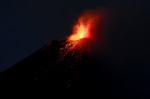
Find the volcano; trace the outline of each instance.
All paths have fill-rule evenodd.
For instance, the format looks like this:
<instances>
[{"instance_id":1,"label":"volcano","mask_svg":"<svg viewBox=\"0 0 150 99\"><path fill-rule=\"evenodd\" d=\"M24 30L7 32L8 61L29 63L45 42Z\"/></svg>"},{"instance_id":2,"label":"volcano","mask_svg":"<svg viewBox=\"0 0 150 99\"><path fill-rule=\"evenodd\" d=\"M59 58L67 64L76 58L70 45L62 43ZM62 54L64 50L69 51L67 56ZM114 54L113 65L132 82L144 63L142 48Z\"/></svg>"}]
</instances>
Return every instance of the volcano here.
<instances>
[{"instance_id":1,"label":"volcano","mask_svg":"<svg viewBox=\"0 0 150 99\"><path fill-rule=\"evenodd\" d=\"M73 41L64 40L62 41L53 41L43 47L25 59L0 74L0 80L11 81L24 81L41 80L46 82L46 87L50 88L51 89L81 89L79 90L83 89L84 90L94 86L95 86L95 82L97 83L100 81L94 81L96 78L95 68L95 64L92 58L91 50L92 46L92 41L89 39L84 38L79 40Z\"/></svg>"},{"instance_id":2,"label":"volcano","mask_svg":"<svg viewBox=\"0 0 150 99\"><path fill-rule=\"evenodd\" d=\"M93 46L92 41L92 40L85 38L82 39L73 41L64 40L62 41L53 41L43 47L25 59L0 74L0 80L11 81L24 81L41 80L46 82L46 87L50 88L51 89L78 89L78 92L83 89L84 91L88 89L94 88L98 89L100 87L97 87L103 83L103 82L102 78L98 75L97 76L97 71L101 73L105 72L102 70L98 71L97 67L100 68L96 62L95 62L91 52ZM107 88L104 86L103 86L103 87Z\"/></svg>"},{"instance_id":3,"label":"volcano","mask_svg":"<svg viewBox=\"0 0 150 99\"><path fill-rule=\"evenodd\" d=\"M80 76L83 76L81 72L85 67L87 68L90 62L90 55L91 43L92 41L88 39L84 39L73 41L66 41L68 40L60 41L53 41L48 44L40 49L39 50L17 64L13 66L9 69L5 71L0 74L0 79L3 80L17 80L15 81L22 80L40 80L49 81L57 86L62 86L68 88L74 86L80 80Z\"/></svg>"},{"instance_id":4,"label":"volcano","mask_svg":"<svg viewBox=\"0 0 150 99\"><path fill-rule=\"evenodd\" d=\"M76 88L79 92L85 91L89 91L95 92L102 85L101 90L103 86L104 87L106 88L106 83L104 83L104 79L97 75L99 71L104 77L104 69L98 70L99 66L96 62L92 55L91 49L92 51L93 44L92 40L85 38L82 39L73 41L64 40L62 41L53 41L49 43L31 55L0 74L0 80L9 81L32 81L36 80L45 81L45 86L50 89L72 89L75 91Z\"/></svg>"}]
</instances>

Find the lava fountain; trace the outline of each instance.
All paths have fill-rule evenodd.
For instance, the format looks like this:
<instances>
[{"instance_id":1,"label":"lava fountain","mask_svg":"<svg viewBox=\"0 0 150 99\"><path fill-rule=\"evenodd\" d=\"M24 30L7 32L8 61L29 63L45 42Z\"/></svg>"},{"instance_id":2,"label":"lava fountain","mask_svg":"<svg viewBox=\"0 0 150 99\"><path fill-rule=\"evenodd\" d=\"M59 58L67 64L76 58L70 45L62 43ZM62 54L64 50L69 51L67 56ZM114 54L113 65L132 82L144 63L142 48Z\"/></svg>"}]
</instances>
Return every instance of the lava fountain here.
<instances>
[{"instance_id":1,"label":"lava fountain","mask_svg":"<svg viewBox=\"0 0 150 99\"><path fill-rule=\"evenodd\" d=\"M73 27L73 31L72 35L68 37L68 40L79 40L83 38L84 38L93 39L91 40L95 39L95 34L97 27L96 25L98 24L100 17L100 13L97 11L85 11L79 18L75 25Z\"/></svg>"}]
</instances>

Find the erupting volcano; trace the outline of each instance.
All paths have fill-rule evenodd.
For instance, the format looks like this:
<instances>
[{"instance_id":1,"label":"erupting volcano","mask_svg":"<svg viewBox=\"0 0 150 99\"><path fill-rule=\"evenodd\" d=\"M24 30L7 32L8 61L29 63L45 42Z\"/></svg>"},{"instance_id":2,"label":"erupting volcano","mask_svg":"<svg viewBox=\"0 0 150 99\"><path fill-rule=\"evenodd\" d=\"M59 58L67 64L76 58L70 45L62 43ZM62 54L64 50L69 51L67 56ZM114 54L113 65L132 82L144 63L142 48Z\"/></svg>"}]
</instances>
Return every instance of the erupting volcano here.
<instances>
[{"instance_id":1,"label":"erupting volcano","mask_svg":"<svg viewBox=\"0 0 150 99\"><path fill-rule=\"evenodd\" d=\"M91 65L91 59L90 54L92 46L93 40L95 40L94 36L96 23L99 17L99 15L89 12L85 12L84 14L79 17L79 19L73 27L73 31L71 35L65 40L59 41L53 41L36 52L22 61L15 65L9 69L2 73L1 72L0 79L3 80L44 80L49 81L49 85L48 86L55 88L74 88L85 87L86 84L82 84L87 82L86 81L82 79L85 75L87 73L88 69Z\"/></svg>"},{"instance_id":2,"label":"erupting volcano","mask_svg":"<svg viewBox=\"0 0 150 99\"><path fill-rule=\"evenodd\" d=\"M49 82L44 84L44 88L53 91L53 89L58 89L56 90L65 89L74 89L69 91L71 94L82 93L83 91L86 92L92 91L94 94L93 88L94 90L98 87L103 90L101 86L95 86L95 83L100 83L97 85L104 85L102 78L100 78L101 80L99 80L97 73L97 68L99 69L100 67L96 67L97 65L96 59L92 57L93 46L96 39L97 27L99 30L99 26L97 23L99 22L100 18L100 14L94 11L87 11L81 15L76 23L73 27L73 31L71 35L66 38L68 39L59 41L53 41L48 44L34 53L30 56L0 74L0 80L18 81L23 80L21 81L32 80L42 80L47 82ZM103 72L103 69L100 69L98 72ZM65 90L64 92L60 92L62 93L66 93Z\"/></svg>"}]
</instances>

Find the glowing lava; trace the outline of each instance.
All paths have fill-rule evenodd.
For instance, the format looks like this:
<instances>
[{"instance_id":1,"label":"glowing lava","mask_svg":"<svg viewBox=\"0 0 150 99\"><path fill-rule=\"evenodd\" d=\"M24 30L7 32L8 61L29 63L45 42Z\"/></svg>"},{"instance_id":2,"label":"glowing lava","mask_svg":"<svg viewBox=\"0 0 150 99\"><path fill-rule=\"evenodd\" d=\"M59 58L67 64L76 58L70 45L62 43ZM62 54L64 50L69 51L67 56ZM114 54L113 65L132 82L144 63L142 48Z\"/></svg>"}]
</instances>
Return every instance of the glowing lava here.
<instances>
[{"instance_id":1,"label":"glowing lava","mask_svg":"<svg viewBox=\"0 0 150 99\"><path fill-rule=\"evenodd\" d=\"M95 31L94 31L96 28L96 23L97 25L96 21L97 23L99 18L99 13L98 13L95 11L85 11L79 18L77 22L73 27L73 32L71 36L69 36L68 40L79 40L83 38L86 38L93 39L94 36L93 35Z\"/></svg>"},{"instance_id":2,"label":"glowing lava","mask_svg":"<svg viewBox=\"0 0 150 99\"><path fill-rule=\"evenodd\" d=\"M69 38L69 40L78 40L84 38L89 38L89 24L87 24L87 25L82 22L82 19L81 21L80 19L78 24L74 26L73 35L72 34Z\"/></svg>"}]
</instances>

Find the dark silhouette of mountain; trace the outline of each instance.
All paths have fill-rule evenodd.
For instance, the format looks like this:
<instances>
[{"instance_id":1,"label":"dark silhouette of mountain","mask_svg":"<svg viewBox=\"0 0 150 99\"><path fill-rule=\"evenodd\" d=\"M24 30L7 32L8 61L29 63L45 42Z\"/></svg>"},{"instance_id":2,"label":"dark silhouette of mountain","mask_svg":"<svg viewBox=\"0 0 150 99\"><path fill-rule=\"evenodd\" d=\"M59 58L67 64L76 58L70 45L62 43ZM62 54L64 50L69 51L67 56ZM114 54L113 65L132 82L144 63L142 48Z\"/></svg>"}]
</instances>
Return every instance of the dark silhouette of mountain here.
<instances>
[{"instance_id":1,"label":"dark silhouette of mountain","mask_svg":"<svg viewBox=\"0 0 150 99\"><path fill-rule=\"evenodd\" d=\"M53 41L48 44L34 53L30 56L0 74L0 80L11 81L26 81L39 80L46 81L44 85L44 86L50 90L55 89L68 89L73 90L68 92L72 93L91 93L102 92L106 92L102 89L106 89L106 82L102 82L105 81L101 75L101 78L97 72L105 73L104 72L104 70L98 71L97 69L98 65L92 56L91 51L92 45L92 41L88 39L80 39L82 40L72 41L65 41L67 40L61 41ZM101 90L98 89L100 88Z\"/></svg>"},{"instance_id":2,"label":"dark silhouette of mountain","mask_svg":"<svg viewBox=\"0 0 150 99\"><path fill-rule=\"evenodd\" d=\"M38 91L46 90L53 91L53 93L58 94L63 94L68 95L68 94L79 97L80 95L85 96L97 96L103 99L117 98L118 99L125 99L134 98L134 94L133 97L120 82L117 77L118 74L110 72L106 65L100 57L95 57L92 52L93 44L91 40L87 39L80 39L82 40L72 41L66 41L68 40L60 41L53 41L48 44L37 51L30 56L0 74L0 80L11 81L25 81L40 80L44 81L44 84L40 84L37 88L38 88ZM43 87L43 90L39 89L39 87ZM55 93L54 89L57 90ZM34 91L36 90L35 88ZM59 90L64 90L62 91Z\"/></svg>"},{"instance_id":3,"label":"dark silhouette of mountain","mask_svg":"<svg viewBox=\"0 0 150 99\"><path fill-rule=\"evenodd\" d=\"M0 78L2 80L10 80L14 81L27 80L41 80L48 81L51 83L53 83L52 86L59 87L69 88L75 85L80 82L80 76L82 76L82 75L81 71L89 64L90 60L90 51L89 53L90 45L91 41L87 39L81 39L83 40L73 41L65 41L67 40L61 41L53 41L48 44L34 53L30 56L23 60L17 64L16 64L9 69L1 73Z\"/></svg>"}]
</instances>

